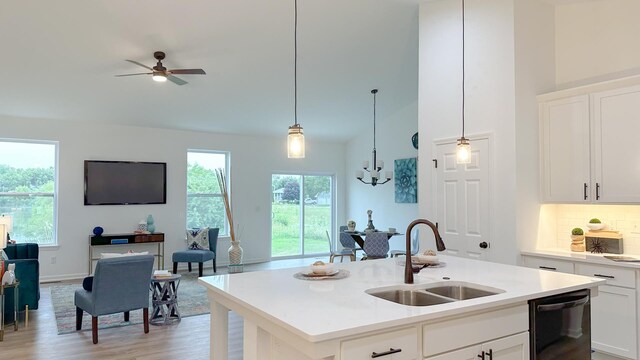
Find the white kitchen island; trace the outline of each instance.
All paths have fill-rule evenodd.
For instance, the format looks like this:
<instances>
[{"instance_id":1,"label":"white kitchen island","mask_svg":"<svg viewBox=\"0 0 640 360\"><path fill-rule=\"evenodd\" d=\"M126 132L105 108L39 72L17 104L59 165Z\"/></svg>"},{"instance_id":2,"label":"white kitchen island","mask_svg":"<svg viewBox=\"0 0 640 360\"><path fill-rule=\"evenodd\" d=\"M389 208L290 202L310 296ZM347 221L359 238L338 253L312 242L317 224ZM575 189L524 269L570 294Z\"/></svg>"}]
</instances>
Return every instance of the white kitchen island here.
<instances>
[{"instance_id":1,"label":"white kitchen island","mask_svg":"<svg viewBox=\"0 0 640 360\"><path fill-rule=\"evenodd\" d=\"M317 359L351 360L368 359L381 355L379 359L423 359L444 360L477 359L476 355L491 347L494 360L529 359L528 340L528 300L591 287L593 297L603 280L569 274L555 273L520 267L440 255L443 267L423 269L419 274L414 274L414 285L404 285L404 266L396 259L375 260L336 264L336 268L350 271L350 276L344 279L307 281L294 278L294 274L307 268L296 268L251 272L200 278L199 282L207 288L211 307L211 359L227 360L228 328L228 311L233 310L244 318L244 359L296 360ZM463 282L505 291L495 295L429 306L412 306L402 305L370 295L366 290L397 286L418 287L441 282Z\"/></svg>"}]
</instances>

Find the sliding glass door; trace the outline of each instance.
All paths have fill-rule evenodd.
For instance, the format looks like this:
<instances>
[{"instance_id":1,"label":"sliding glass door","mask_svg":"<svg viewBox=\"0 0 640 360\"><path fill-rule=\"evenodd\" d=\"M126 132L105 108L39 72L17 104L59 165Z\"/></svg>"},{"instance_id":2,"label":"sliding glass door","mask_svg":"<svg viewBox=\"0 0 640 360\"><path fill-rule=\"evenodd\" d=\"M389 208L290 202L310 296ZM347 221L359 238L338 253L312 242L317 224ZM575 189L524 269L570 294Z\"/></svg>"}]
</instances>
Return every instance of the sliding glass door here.
<instances>
[{"instance_id":1,"label":"sliding glass door","mask_svg":"<svg viewBox=\"0 0 640 360\"><path fill-rule=\"evenodd\" d=\"M333 177L325 175L307 175L273 174L272 182L272 257L293 257L328 253L329 249L327 231L331 235L333 207Z\"/></svg>"}]
</instances>

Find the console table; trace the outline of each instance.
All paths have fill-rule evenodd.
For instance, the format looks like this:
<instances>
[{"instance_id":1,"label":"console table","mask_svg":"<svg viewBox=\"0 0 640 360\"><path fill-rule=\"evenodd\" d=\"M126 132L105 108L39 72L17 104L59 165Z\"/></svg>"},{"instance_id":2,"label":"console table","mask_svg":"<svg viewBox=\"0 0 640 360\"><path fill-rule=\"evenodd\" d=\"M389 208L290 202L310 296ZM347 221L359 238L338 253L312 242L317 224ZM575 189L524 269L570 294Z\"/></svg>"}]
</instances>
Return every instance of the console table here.
<instances>
[{"instance_id":1,"label":"console table","mask_svg":"<svg viewBox=\"0 0 640 360\"><path fill-rule=\"evenodd\" d=\"M90 276L93 272L93 262L98 260L101 258L94 258L93 253L93 248L97 246L103 246L118 245L122 246L140 244L157 243L157 252L154 256L158 259L158 269L164 269L164 233L141 234L131 233L126 234L106 234L89 236L89 252L88 273Z\"/></svg>"}]
</instances>

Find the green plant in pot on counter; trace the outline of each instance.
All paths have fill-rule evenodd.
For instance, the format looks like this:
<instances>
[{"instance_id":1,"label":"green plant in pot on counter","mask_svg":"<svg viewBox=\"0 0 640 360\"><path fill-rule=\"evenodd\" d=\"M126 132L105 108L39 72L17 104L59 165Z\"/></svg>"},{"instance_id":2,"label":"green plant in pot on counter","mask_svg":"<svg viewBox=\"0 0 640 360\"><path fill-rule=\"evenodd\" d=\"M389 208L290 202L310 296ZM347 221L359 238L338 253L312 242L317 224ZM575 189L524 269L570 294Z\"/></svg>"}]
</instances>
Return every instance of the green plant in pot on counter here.
<instances>
[{"instance_id":1,"label":"green plant in pot on counter","mask_svg":"<svg viewBox=\"0 0 640 360\"><path fill-rule=\"evenodd\" d=\"M589 223L594 224L601 224L601 221L597 218L591 218L593 219L589 220Z\"/></svg>"},{"instance_id":2,"label":"green plant in pot on counter","mask_svg":"<svg viewBox=\"0 0 640 360\"><path fill-rule=\"evenodd\" d=\"M571 232L571 251L580 252L585 251L584 238L584 231L580 228L573 228Z\"/></svg>"}]
</instances>

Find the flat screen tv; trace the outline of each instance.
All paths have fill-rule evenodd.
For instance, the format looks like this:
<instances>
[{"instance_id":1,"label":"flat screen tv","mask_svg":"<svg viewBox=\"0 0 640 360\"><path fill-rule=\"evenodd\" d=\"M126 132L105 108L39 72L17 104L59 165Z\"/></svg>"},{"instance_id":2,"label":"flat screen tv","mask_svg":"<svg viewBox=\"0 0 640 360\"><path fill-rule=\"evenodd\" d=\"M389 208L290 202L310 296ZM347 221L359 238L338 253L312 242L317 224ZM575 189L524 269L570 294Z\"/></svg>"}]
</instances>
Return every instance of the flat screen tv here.
<instances>
[{"instance_id":1,"label":"flat screen tv","mask_svg":"<svg viewBox=\"0 0 640 360\"><path fill-rule=\"evenodd\" d=\"M84 205L120 205L143 204L166 204L166 163L150 162L115 161L104 161L84 160Z\"/></svg>"}]
</instances>

